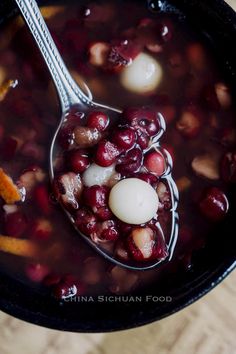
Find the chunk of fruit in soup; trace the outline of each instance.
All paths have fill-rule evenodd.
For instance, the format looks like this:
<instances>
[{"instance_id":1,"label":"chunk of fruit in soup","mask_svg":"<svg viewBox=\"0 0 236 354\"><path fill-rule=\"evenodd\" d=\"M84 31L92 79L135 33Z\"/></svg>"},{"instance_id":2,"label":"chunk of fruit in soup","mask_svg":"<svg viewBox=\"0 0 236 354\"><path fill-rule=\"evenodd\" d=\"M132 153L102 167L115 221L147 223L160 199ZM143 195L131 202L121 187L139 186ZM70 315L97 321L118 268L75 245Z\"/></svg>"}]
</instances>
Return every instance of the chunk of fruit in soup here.
<instances>
[{"instance_id":1,"label":"chunk of fruit in soup","mask_svg":"<svg viewBox=\"0 0 236 354\"><path fill-rule=\"evenodd\" d=\"M101 134L97 129L86 127L79 126L75 128L73 133L76 144L81 148L85 148L93 146L97 144L101 138Z\"/></svg>"},{"instance_id":2,"label":"chunk of fruit in soup","mask_svg":"<svg viewBox=\"0 0 236 354\"><path fill-rule=\"evenodd\" d=\"M153 252L153 248L155 244L154 235L153 231L149 228L145 227L147 228L137 228L133 230L129 239L129 249L134 259L138 260L149 259L151 258Z\"/></svg>"},{"instance_id":3,"label":"chunk of fruit in soup","mask_svg":"<svg viewBox=\"0 0 236 354\"><path fill-rule=\"evenodd\" d=\"M180 118L176 124L177 129L183 136L188 138L192 138L196 137L199 133L202 126L202 115L200 111L194 107L187 107L183 112Z\"/></svg>"},{"instance_id":4,"label":"chunk of fruit in soup","mask_svg":"<svg viewBox=\"0 0 236 354\"><path fill-rule=\"evenodd\" d=\"M222 190L216 187L210 187L206 192L199 204L202 214L206 216L209 220L214 221L219 221L223 219L226 215L228 211L229 207L228 199Z\"/></svg>"},{"instance_id":5,"label":"chunk of fruit in soup","mask_svg":"<svg viewBox=\"0 0 236 354\"><path fill-rule=\"evenodd\" d=\"M119 233L115 223L113 220L107 220L102 223L101 230L100 240L101 239L105 241L115 241L118 239L119 235Z\"/></svg>"},{"instance_id":6,"label":"chunk of fruit in soup","mask_svg":"<svg viewBox=\"0 0 236 354\"><path fill-rule=\"evenodd\" d=\"M46 176L42 169L36 166L31 166L33 167L29 167L20 177L19 181L19 185L24 187L28 193L29 192L37 185L37 184L42 182L45 180L45 176Z\"/></svg>"},{"instance_id":7,"label":"chunk of fruit in soup","mask_svg":"<svg viewBox=\"0 0 236 354\"><path fill-rule=\"evenodd\" d=\"M92 65L100 67L100 66L104 66L107 60L108 54L110 49L110 45L108 43L102 42L96 42L92 44L91 43L89 50L89 61Z\"/></svg>"},{"instance_id":8,"label":"chunk of fruit in soup","mask_svg":"<svg viewBox=\"0 0 236 354\"><path fill-rule=\"evenodd\" d=\"M166 164L164 156L161 153L157 151L152 151L154 152L149 153L145 156L144 163L144 164L148 171L157 175L158 176L162 176L164 173L166 169Z\"/></svg>"},{"instance_id":9,"label":"chunk of fruit in soup","mask_svg":"<svg viewBox=\"0 0 236 354\"><path fill-rule=\"evenodd\" d=\"M147 227L139 227L133 229L128 239L128 245L129 251L133 258L137 261L141 261L155 259L164 259L167 255L165 247L162 250L160 246L159 248L157 237L158 237L151 228Z\"/></svg>"},{"instance_id":10,"label":"chunk of fruit in soup","mask_svg":"<svg viewBox=\"0 0 236 354\"><path fill-rule=\"evenodd\" d=\"M176 179L176 184L179 192L183 192L187 190L188 190L192 183L190 179L188 177L184 176L182 177L180 177L177 181Z\"/></svg>"},{"instance_id":11,"label":"chunk of fruit in soup","mask_svg":"<svg viewBox=\"0 0 236 354\"><path fill-rule=\"evenodd\" d=\"M221 107L225 109L229 108L231 106L232 100L231 94L228 86L227 86L223 83L218 83L215 85L215 89L216 95Z\"/></svg>"},{"instance_id":12,"label":"chunk of fruit in soup","mask_svg":"<svg viewBox=\"0 0 236 354\"><path fill-rule=\"evenodd\" d=\"M216 180L220 178L219 169L219 162L217 156L214 154L203 154L205 155L200 155L195 157L193 160L191 165L194 172L198 175L202 177L207 178L211 180Z\"/></svg>"},{"instance_id":13,"label":"chunk of fruit in soup","mask_svg":"<svg viewBox=\"0 0 236 354\"><path fill-rule=\"evenodd\" d=\"M94 185L105 185L109 183L109 181L115 173L115 166L114 164L110 166L106 167L102 167L94 163L84 172L82 179L83 177L83 182L85 186L90 187Z\"/></svg>"},{"instance_id":14,"label":"chunk of fruit in soup","mask_svg":"<svg viewBox=\"0 0 236 354\"><path fill-rule=\"evenodd\" d=\"M236 152L230 152L226 153L222 160L221 165L221 175L224 180L224 181L234 183L236 182Z\"/></svg>"},{"instance_id":15,"label":"chunk of fruit in soup","mask_svg":"<svg viewBox=\"0 0 236 354\"><path fill-rule=\"evenodd\" d=\"M160 182L157 187L156 191L158 195L159 201L159 211L165 210L169 210L171 207L172 206L171 197L170 191L165 183L161 182Z\"/></svg>"},{"instance_id":16,"label":"chunk of fruit in soup","mask_svg":"<svg viewBox=\"0 0 236 354\"><path fill-rule=\"evenodd\" d=\"M69 208L78 209L78 198L79 198L82 191L82 184L81 180L79 176L72 172L70 172L61 176L56 179L54 184L56 195L56 196L65 206Z\"/></svg>"},{"instance_id":17,"label":"chunk of fruit in soup","mask_svg":"<svg viewBox=\"0 0 236 354\"><path fill-rule=\"evenodd\" d=\"M115 216L122 221L131 224L141 224L146 222L152 219L156 215L158 208L158 197L154 189L147 183L139 179L135 178L127 178L117 183L112 189L109 196L109 206Z\"/></svg>"},{"instance_id":18,"label":"chunk of fruit in soup","mask_svg":"<svg viewBox=\"0 0 236 354\"><path fill-rule=\"evenodd\" d=\"M162 69L159 63L152 57L144 53L140 53L135 59L130 66L126 67L123 71L121 75L121 84L128 90L140 94L147 94L153 92L159 85L161 81L162 77Z\"/></svg>"}]
</instances>

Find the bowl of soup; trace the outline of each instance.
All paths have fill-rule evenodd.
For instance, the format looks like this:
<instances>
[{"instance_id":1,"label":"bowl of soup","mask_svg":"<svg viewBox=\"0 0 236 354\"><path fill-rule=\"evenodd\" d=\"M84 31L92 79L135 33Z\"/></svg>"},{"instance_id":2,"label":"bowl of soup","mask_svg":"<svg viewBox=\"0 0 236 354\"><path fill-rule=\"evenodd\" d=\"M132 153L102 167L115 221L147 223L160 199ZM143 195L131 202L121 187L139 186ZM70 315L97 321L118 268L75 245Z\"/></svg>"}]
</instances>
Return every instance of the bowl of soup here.
<instances>
[{"instance_id":1,"label":"bowl of soup","mask_svg":"<svg viewBox=\"0 0 236 354\"><path fill-rule=\"evenodd\" d=\"M116 118L98 109L92 109L85 114L77 107L68 114L58 135L54 164L55 178L50 181L48 160L51 141L60 120L60 104L46 66L26 26L13 5L3 1L0 8L1 27L0 38L0 239L1 288L0 308L11 315L46 327L70 331L101 332L131 328L158 320L179 310L201 297L223 279L235 267L235 240L234 233L236 166L235 54L232 50L236 34L236 15L222 0L209 3L189 1L110 1L40 2L42 12L54 40L69 70L86 95L92 95L94 100L120 109L122 113ZM91 240L106 253L129 266L123 267L104 258L86 243L80 233ZM144 271L136 270L137 265L148 268ZM153 263L159 263L157 267L147 266ZM68 221L65 210L73 222Z\"/></svg>"}]
</instances>

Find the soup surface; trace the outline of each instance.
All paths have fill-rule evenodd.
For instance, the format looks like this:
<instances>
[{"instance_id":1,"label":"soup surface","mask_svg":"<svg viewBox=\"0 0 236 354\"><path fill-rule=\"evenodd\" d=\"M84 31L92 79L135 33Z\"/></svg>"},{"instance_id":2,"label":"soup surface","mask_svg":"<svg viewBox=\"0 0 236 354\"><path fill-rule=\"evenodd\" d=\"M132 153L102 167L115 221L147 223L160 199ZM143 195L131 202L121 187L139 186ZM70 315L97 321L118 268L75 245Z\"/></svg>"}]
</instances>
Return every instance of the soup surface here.
<instances>
[{"instance_id":1,"label":"soup surface","mask_svg":"<svg viewBox=\"0 0 236 354\"><path fill-rule=\"evenodd\" d=\"M51 141L60 119L60 108L52 81L37 49L21 18L16 18L0 30L0 165L0 263L4 272L60 300L76 295L116 293L126 293L180 272L189 272L192 266L192 255L207 245L209 233L226 218L230 207L228 196L231 184L236 182L236 132L234 124L235 112L229 87L209 43L186 22L173 15L163 13L150 2L114 1L84 2L77 4L43 7L42 11L58 48L75 79L87 93L88 86L95 101L119 108L124 113L114 116L101 110L94 109L82 114L78 108L69 113L58 136L54 161L55 181L50 183L48 158ZM143 272L124 269L105 260L86 244L65 215L62 205L72 217L76 228L111 255L122 261L142 265L167 259L171 255L168 245L173 227L178 232L178 240L171 260L155 269ZM133 208L131 193L134 185L134 194L144 192L144 209ZM146 204L145 198L150 192L150 198ZM128 180L132 185L123 186Z\"/></svg>"}]
</instances>

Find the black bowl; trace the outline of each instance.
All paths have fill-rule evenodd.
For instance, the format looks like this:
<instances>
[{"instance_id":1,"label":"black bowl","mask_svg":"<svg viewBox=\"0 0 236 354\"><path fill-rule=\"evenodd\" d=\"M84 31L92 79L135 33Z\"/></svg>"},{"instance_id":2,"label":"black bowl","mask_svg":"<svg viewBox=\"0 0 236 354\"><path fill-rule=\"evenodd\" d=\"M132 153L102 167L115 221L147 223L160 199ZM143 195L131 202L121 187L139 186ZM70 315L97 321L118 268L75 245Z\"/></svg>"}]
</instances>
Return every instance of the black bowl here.
<instances>
[{"instance_id":1,"label":"black bowl","mask_svg":"<svg viewBox=\"0 0 236 354\"><path fill-rule=\"evenodd\" d=\"M215 229L209 237L206 248L196 254L194 260L194 266L192 270L174 278L161 287L157 283L143 290L142 295L143 301L115 303L103 301L97 302L64 303L60 304L43 293L28 287L22 283L3 274L0 274L0 308L7 313L14 316L32 323L51 328L68 331L83 332L104 332L132 328L161 319L173 313L194 302L213 288L229 274L236 265L235 239L235 230L236 190L232 187L231 194L231 211L225 223ZM167 2L163 1L166 10L180 17L186 16L193 26L204 34L206 40L210 41L222 65L234 91L236 84L236 54L235 50L236 30L236 15L223 0L171 0ZM6 0L1 0L0 7L0 23L5 21L16 12L13 2ZM147 295L157 296L158 301L144 301ZM162 302L160 296L170 296L173 300Z\"/></svg>"}]
</instances>

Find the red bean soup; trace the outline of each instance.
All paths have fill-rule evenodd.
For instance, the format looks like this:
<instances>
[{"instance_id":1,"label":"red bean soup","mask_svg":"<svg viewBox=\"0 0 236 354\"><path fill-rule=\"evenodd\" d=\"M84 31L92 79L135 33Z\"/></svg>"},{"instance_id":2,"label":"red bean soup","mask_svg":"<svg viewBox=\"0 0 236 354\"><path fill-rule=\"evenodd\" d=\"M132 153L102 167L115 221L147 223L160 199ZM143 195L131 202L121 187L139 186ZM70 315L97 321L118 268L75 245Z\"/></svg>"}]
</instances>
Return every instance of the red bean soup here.
<instances>
[{"instance_id":1,"label":"red bean soup","mask_svg":"<svg viewBox=\"0 0 236 354\"><path fill-rule=\"evenodd\" d=\"M142 288L153 282L159 282L173 274L191 272L194 254L206 247L211 230L224 223L231 206L229 200L230 186L236 182L236 132L234 124L235 113L229 84L208 40L184 20L170 14L160 12L156 2L108 1L91 2L80 1L80 5L74 3L49 6L41 9L58 48L75 79L87 93L87 86L91 90L94 100L120 109L122 113L114 117L102 110L92 109L83 113L77 108L68 113L57 138L54 160L55 180L49 181L49 151L53 135L60 121L60 108L56 93L46 67L28 31L20 17L15 18L2 28L0 34L0 258L1 269L10 276L60 300L76 295L123 294ZM110 255L123 262L143 266L160 261L159 267L143 272L123 268L103 258L82 239L80 232Z\"/></svg>"}]
</instances>

